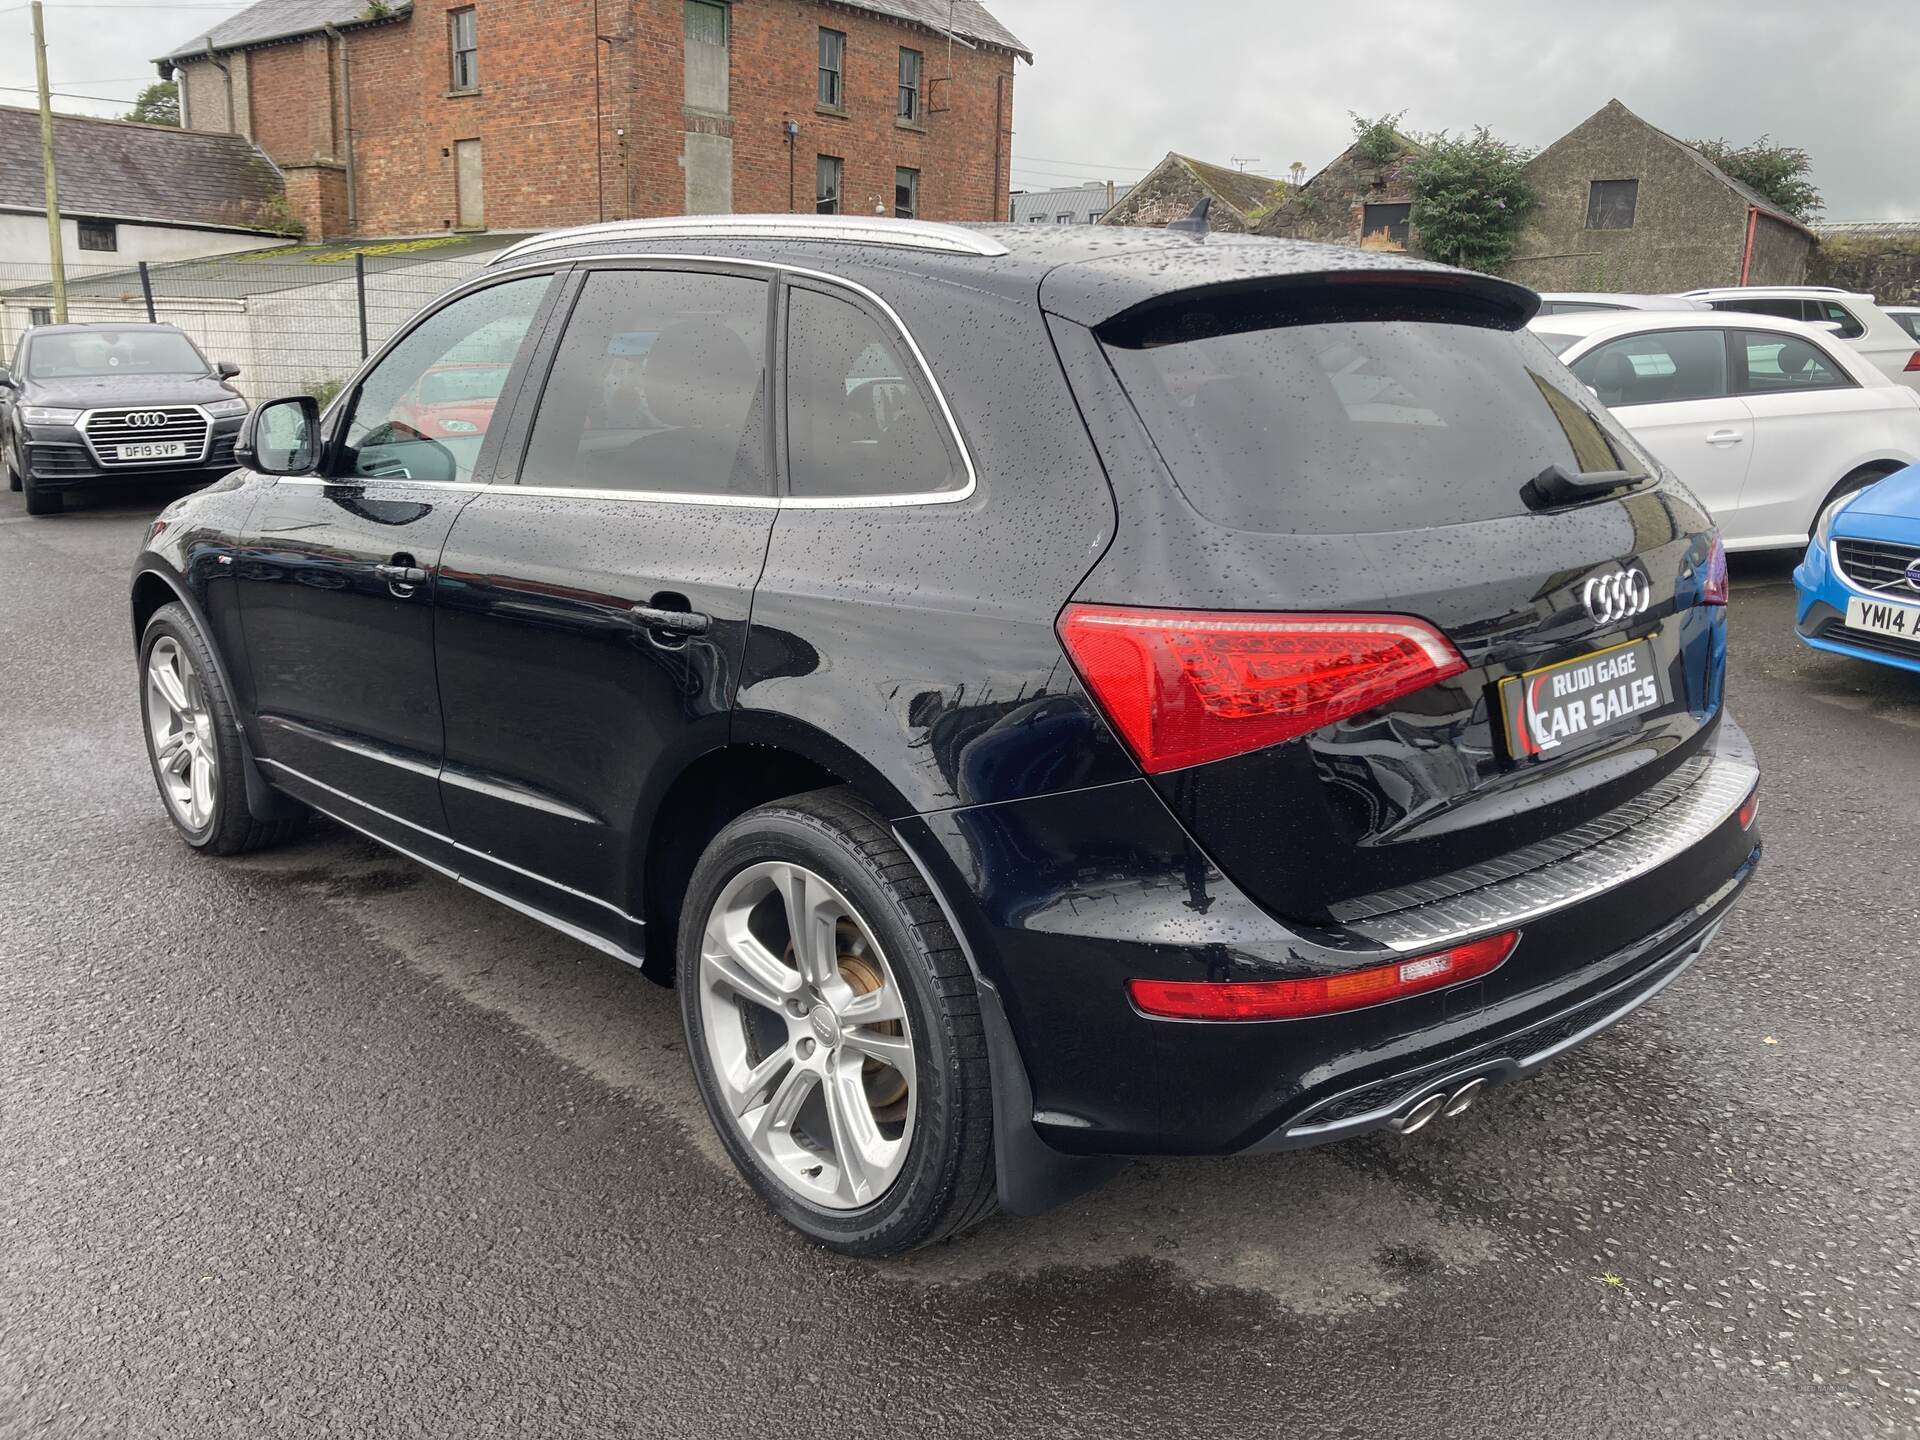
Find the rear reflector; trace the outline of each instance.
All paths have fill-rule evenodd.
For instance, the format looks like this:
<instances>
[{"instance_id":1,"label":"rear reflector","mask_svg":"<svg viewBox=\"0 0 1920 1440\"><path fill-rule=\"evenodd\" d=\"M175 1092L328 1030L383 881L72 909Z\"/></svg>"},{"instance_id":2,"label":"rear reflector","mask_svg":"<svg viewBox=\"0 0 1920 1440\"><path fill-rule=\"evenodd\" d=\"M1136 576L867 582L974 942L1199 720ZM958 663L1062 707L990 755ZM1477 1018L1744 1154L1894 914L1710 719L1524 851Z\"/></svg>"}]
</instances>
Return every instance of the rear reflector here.
<instances>
[{"instance_id":1,"label":"rear reflector","mask_svg":"<svg viewBox=\"0 0 1920 1440\"><path fill-rule=\"evenodd\" d=\"M1904 372L1920 372L1920 350L1916 350L1911 356L1904 367Z\"/></svg>"},{"instance_id":2,"label":"rear reflector","mask_svg":"<svg viewBox=\"0 0 1920 1440\"><path fill-rule=\"evenodd\" d=\"M1061 641L1086 686L1147 773L1160 773L1274 745L1393 700L1465 671L1467 665L1444 635L1421 619L1382 614L1277 614L1167 610L1071 603L1057 622Z\"/></svg>"},{"instance_id":3,"label":"rear reflector","mask_svg":"<svg viewBox=\"0 0 1920 1440\"><path fill-rule=\"evenodd\" d=\"M1723 542L1716 530L1706 565L1700 595L1700 604L1710 606L1725 606L1728 602L1728 578L1727 557Z\"/></svg>"},{"instance_id":4,"label":"rear reflector","mask_svg":"<svg viewBox=\"0 0 1920 1440\"><path fill-rule=\"evenodd\" d=\"M1736 814L1740 826L1743 830L1750 829L1757 817L1758 797L1758 782L1740 806Z\"/></svg>"},{"instance_id":5,"label":"rear reflector","mask_svg":"<svg viewBox=\"0 0 1920 1440\"><path fill-rule=\"evenodd\" d=\"M1477 979L1497 968L1513 953L1520 932L1510 930L1417 958L1325 977L1278 981L1242 982L1179 982L1137 979L1127 982L1133 1004L1147 1016L1189 1020L1238 1021L1300 1018L1354 1010Z\"/></svg>"}]
</instances>

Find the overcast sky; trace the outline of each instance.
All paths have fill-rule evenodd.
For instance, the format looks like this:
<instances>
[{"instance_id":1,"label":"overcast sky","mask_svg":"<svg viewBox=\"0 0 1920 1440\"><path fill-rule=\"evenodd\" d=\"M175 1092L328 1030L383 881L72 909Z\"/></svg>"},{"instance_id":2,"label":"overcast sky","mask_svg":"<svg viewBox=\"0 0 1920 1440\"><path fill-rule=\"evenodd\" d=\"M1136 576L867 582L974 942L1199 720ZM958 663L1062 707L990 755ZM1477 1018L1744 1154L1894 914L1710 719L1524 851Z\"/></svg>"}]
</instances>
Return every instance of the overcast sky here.
<instances>
[{"instance_id":1,"label":"overcast sky","mask_svg":"<svg viewBox=\"0 0 1920 1440\"><path fill-rule=\"evenodd\" d=\"M1020 188L1137 178L1169 149L1281 176L1295 160L1314 170L1348 143L1351 110L1370 115L1405 110L1405 126L1425 131L1484 124L1522 145L1543 146L1615 95L1648 120L1684 138L1716 135L1743 142L1765 134L1810 150L1830 220L1920 216L1920 0L1613 0L1603 5L1542 0L987 0L990 9L1034 50L1037 63L1017 69L1013 179ZM59 0L47 6L51 70L56 89L128 100L153 76L150 61L243 5ZM0 85L31 87L33 76L27 8L0 0ZM112 115L122 104L61 98L59 108ZM31 105L31 90L0 90L0 102Z\"/></svg>"}]
</instances>

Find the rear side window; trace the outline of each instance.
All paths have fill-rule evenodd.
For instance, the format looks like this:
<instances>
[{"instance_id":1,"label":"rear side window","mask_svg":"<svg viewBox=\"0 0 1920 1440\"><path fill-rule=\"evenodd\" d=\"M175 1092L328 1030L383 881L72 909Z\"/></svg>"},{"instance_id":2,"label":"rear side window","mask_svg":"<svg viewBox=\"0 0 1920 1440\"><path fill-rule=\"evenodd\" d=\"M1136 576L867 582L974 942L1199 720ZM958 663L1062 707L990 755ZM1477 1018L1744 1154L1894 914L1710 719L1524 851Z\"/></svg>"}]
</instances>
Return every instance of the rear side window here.
<instances>
[{"instance_id":1,"label":"rear side window","mask_svg":"<svg viewBox=\"0 0 1920 1440\"><path fill-rule=\"evenodd\" d=\"M1809 301L1809 307L1812 313L1809 318L1816 322L1832 323L1838 326L1837 335L1843 339L1857 338L1865 334L1865 327L1847 307L1837 302L1822 300Z\"/></svg>"},{"instance_id":2,"label":"rear side window","mask_svg":"<svg viewBox=\"0 0 1920 1440\"><path fill-rule=\"evenodd\" d=\"M1744 358L1745 392L1755 394L1796 393L1805 391L1849 387L1855 382L1815 345L1801 337L1769 332L1735 331L1737 347Z\"/></svg>"},{"instance_id":3,"label":"rear side window","mask_svg":"<svg viewBox=\"0 0 1920 1440\"><path fill-rule=\"evenodd\" d=\"M1522 487L1551 464L1575 473L1621 469L1646 472L1630 442L1548 350L1528 333L1438 318L1357 319L1251 328L1250 307L1227 300L1209 309L1177 313L1148 332L1133 327L1122 344L1106 338L1107 353L1185 496L1203 515L1239 529L1332 533L1425 528L1523 514Z\"/></svg>"},{"instance_id":4,"label":"rear side window","mask_svg":"<svg viewBox=\"0 0 1920 1440\"><path fill-rule=\"evenodd\" d=\"M522 468L521 484L543 486L702 495L767 495L765 379L767 282L733 275L639 269L600 271L588 276L558 348Z\"/></svg>"},{"instance_id":5,"label":"rear side window","mask_svg":"<svg viewBox=\"0 0 1920 1440\"><path fill-rule=\"evenodd\" d=\"M804 498L904 496L958 489L965 478L919 379L919 372L898 332L850 299L795 285L788 290L786 376L789 491Z\"/></svg>"},{"instance_id":6,"label":"rear side window","mask_svg":"<svg viewBox=\"0 0 1920 1440\"><path fill-rule=\"evenodd\" d=\"M1799 321L1809 318L1806 302L1798 298L1760 298L1719 299L1708 302L1714 310L1753 314L1761 314Z\"/></svg>"},{"instance_id":7,"label":"rear side window","mask_svg":"<svg viewBox=\"0 0 1920 1440\"><path fill-rule=\"evenodd\" d=\"M1660 403L1721 397L1729 393L1725 337L1720 329L1685 329L1622 337L1593 349L1572 364L1573 373L1609 406Z\"/></svg>"},{"instance_id":8,"label":"rear side window","mask_svg":"<svg viewBox=\"0 0 1920 1440\"><path fill-rule=\"evenodd\" d=\"M1907 333L1920 341L1920 311L1893 313L1891 316Z\"/></svg>"}]
</instances>

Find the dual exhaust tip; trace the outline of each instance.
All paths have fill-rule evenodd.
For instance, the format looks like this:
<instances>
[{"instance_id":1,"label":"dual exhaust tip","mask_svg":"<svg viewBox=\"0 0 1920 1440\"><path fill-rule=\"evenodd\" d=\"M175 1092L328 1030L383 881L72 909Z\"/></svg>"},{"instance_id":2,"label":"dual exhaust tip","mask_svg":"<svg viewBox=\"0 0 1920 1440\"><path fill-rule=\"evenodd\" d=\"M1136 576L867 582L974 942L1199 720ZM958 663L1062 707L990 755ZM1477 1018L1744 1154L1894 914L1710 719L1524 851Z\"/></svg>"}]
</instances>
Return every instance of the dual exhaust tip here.
<instances>
[{"instance_id":1,"label":"dual exhaust tip","mask_svg":"<svg viewBox=\"0 0 1920 1440\"><path fill-rule=\"evenodd\" d=\"M1452 1090L1435 1090L1418 1099L1392 1121L1393 1127L1402 1134L1412 1134L1422 1129L1437 1118L1451 1118L1462 1114L1474 1104L1488 1084L1488 1077L1483 1075L1472 1079Z\"/></svg>"}]
</instances>

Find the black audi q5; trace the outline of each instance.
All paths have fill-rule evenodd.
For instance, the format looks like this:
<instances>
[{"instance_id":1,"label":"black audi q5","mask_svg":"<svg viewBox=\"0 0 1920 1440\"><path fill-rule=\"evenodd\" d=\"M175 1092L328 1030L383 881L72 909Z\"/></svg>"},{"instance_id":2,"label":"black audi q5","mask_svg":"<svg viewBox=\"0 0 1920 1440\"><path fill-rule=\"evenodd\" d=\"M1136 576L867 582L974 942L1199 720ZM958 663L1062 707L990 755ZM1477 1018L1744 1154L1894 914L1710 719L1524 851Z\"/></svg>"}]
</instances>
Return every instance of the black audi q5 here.
<instances>
[{"instance_id":1,"label":"black audi q5","mask_svg":"<svg viewBox=\"0 0 1920 1440\"><path fill-rule=\"evenodd\" d=\"M183 331L170 324L112 324L41 325L25 332L9 367L0 368L0 466L12 491L23 491L28 514L58 513L67 494L137 483L204 484L234 467L234 443L249 405L228 382L241 372L233 364L209 362Z\"/></svg>"},{"instance_id":2,"label":"black audi q5","mask_svg":"<svg viewBox=\"0 0 1920 1440\"><path fill-rule=\"evenodd\" d=\"M807 1237L850 1254L891 1255L954 1233L995 1207L1032 1214L1099 1181L1124 1155L1263 1153L1445 1119L1630 1013L1700 956L1758 863L1755 760L1724 702L1726 562L1708 514L1524 328L1538 297L1513 283L1393 256L1193 231L977 228L847 217L713 217L596 225L521 241L394 335L323 414L304 396L264 404L239 437L239 471L161 513L138 560L131 597L142 715L165 811L191 846L218 855L264 846L319 812L679 989L694 1074L724 1145L759 1194Z\"/></svg>"}]
</instances>

